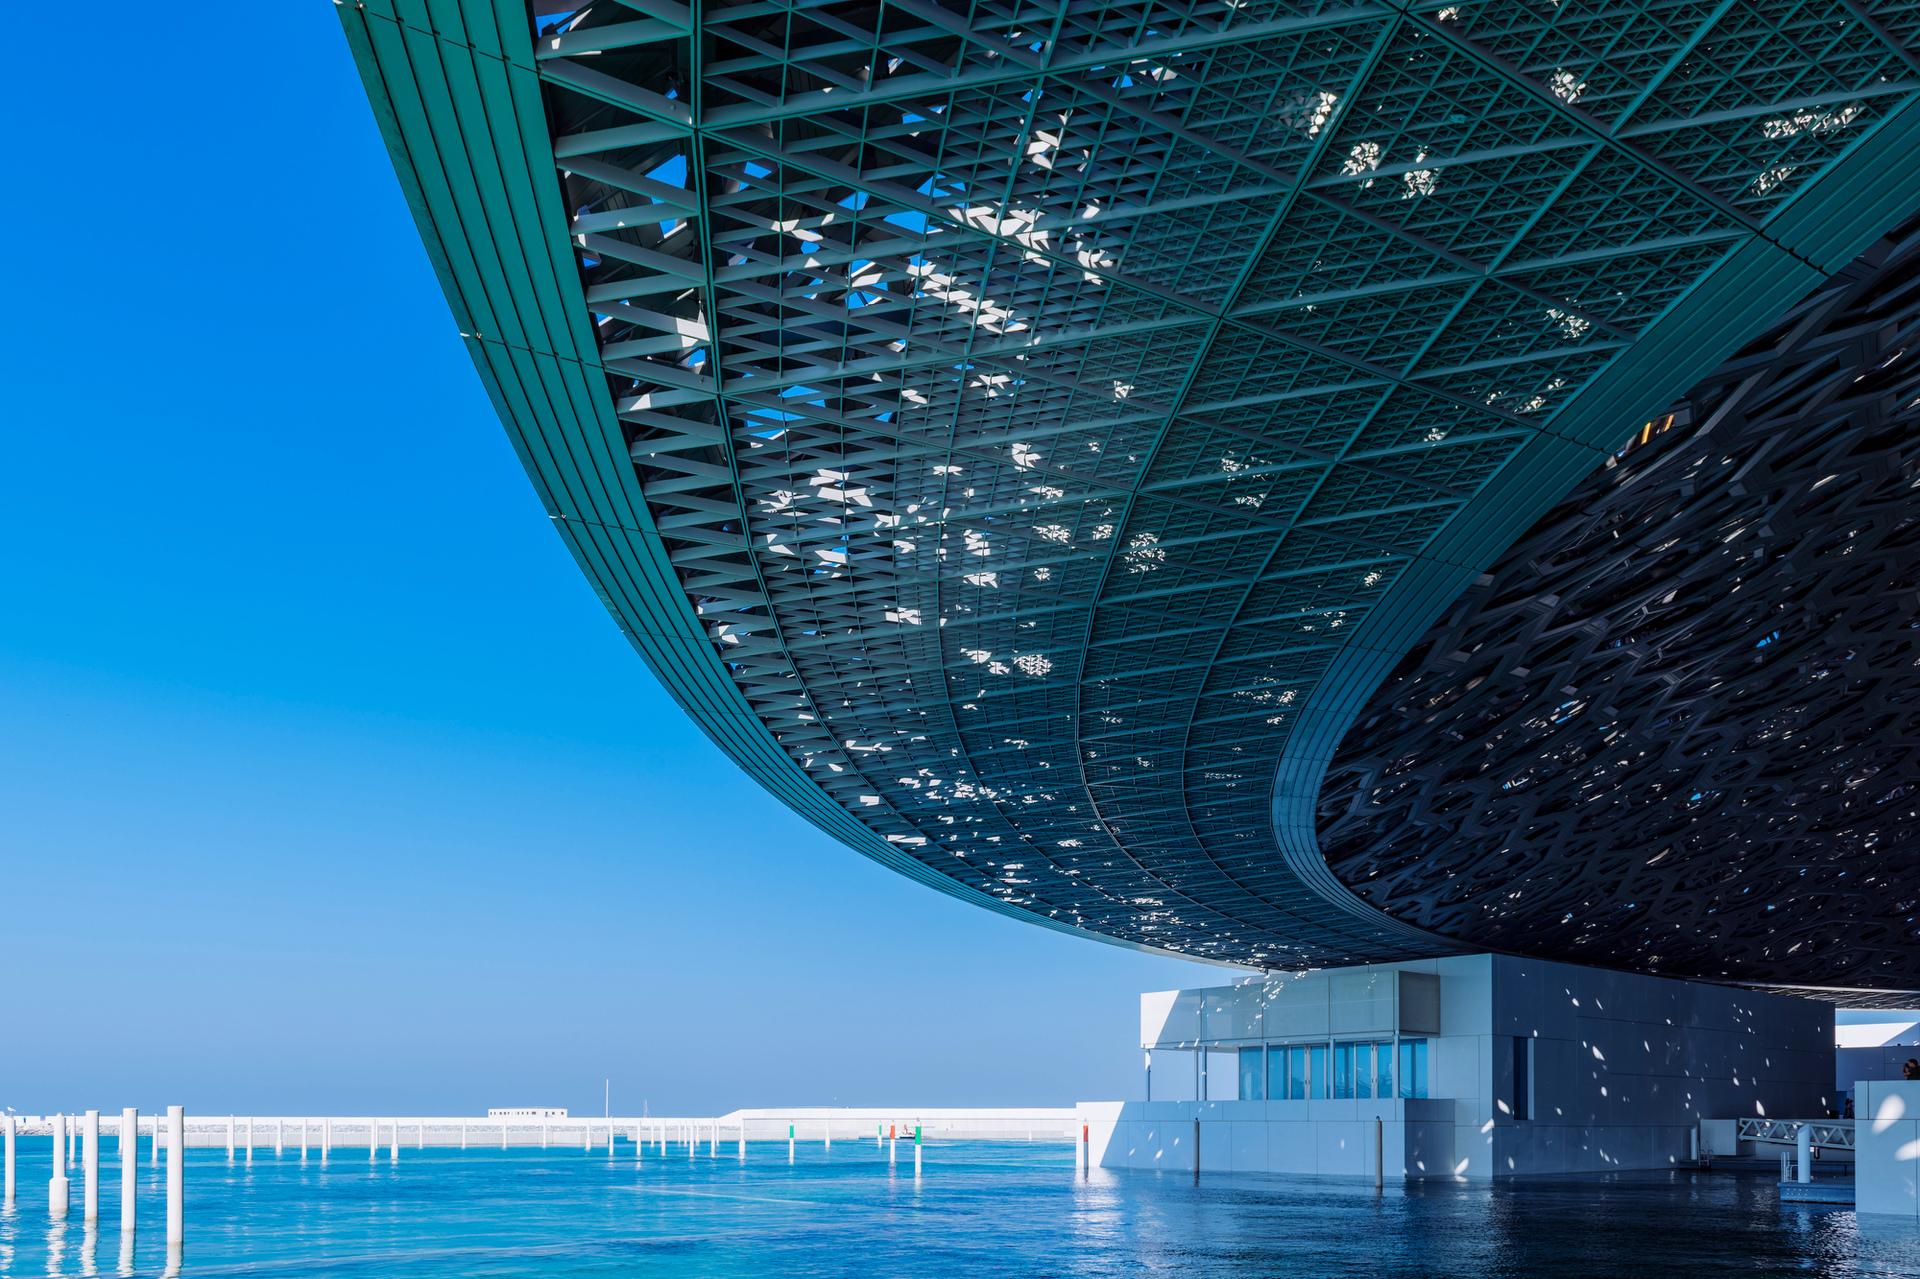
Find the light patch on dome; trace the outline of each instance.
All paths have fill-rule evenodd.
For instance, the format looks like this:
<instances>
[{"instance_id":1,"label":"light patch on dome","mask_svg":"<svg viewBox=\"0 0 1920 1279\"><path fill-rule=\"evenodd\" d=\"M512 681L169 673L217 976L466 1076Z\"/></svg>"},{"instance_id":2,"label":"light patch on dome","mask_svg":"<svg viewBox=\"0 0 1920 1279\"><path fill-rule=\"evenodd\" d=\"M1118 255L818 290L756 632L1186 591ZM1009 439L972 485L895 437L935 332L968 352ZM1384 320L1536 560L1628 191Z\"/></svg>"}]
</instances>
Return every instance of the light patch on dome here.
<instances>
[{"instance_id":1,"label":"light patch on dome","mask_svg":"<svg viewBox=\"0 0 1920 1279\"><path fill-rule=\"evenodd\" d=\"M1402 175L1403 188L1400 194L1402 199L1409 199L1433 194L1437 187L1438 176L1442 170L1422 168L1412 170ZM1416 164L1423 162L1427 154L1424 150L1417 153L1415 159Z\"/></svg>"},{"instance_id":2,"label":"light patch on dome","mask_svg":"<svg viewBox=\"0 0 1920 1279\"><path fill-rule=\"evenodd\" d=\"M1054 668L1051 660L1042 654L1021 654L1013 659L1016 667L1029 676L1040 677L1049 673Z\"/></svg>"},{"instance_id":3,"label":"light patch on dome","mask_svg":"<svg viewBox=\"0 0 1920 1279\"><path fill-rule=\"evenodd\" d=\"M1158 535L1150 532L1142 532L1129 539L1127 547L1122 556L1130 573L1144 573L1154 571L1165 563L1167 556L1165 549L1160 546Z\"/></svg>"}]
</instances>

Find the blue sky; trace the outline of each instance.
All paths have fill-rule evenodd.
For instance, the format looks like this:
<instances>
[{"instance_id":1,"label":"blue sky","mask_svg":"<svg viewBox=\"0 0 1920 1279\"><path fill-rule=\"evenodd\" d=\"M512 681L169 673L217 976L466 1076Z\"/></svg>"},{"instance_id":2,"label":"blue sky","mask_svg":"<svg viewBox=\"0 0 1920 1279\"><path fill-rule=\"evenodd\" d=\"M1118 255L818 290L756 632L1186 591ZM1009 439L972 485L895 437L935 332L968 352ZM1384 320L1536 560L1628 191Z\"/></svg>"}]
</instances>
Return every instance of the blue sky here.
<instances>
[{"instance_id":1,"label":"blue sky","mask_svg":"<svg viewBox=\"0 0 1920 1279\"><path fill-rule=\"evenodd\" d=\"M61 55L21 59L0 85L15 196L0 205L5 455L0 531L0 1104L24 1110L180 1103L205 1111L463 1110L533 1102L597 1109L606 1075L620 1111L821 1103L1048 1104L1138 1089L1137 992L1225 980L1227 972L1063 937L955 902L890 874L819 834L752 785L687 721L620 637L551 531L491 412L432 278L328 4L256 5L242 22L191 21L164 5L65 14Z\"/></svg>"}]
</instances>

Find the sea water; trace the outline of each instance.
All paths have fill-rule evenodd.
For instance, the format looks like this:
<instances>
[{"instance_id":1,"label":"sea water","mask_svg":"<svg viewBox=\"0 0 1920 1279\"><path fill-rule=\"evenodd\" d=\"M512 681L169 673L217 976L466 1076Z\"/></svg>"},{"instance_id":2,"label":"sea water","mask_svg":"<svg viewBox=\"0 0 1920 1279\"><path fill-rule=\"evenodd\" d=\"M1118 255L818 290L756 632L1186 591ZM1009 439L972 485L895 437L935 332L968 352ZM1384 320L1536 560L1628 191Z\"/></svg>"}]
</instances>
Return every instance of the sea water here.
<instances>
[{"instance_id":1,"label":"sea water","mask_svg":"<svg viewBox=\"0 0 1920 1279\"><path fill-rule=\"evenodd\" d=\"M328 1162L262 1151L230 1162L223 1148L187 1153L184 1276L771 1276L1288 1276L1554 1276L1920 1276L1920 1231L1897 1222L1862 1230L1849 1210L1779 1205L1772 1179L1752 1174L1674 1172L1477 1184L1419 1183L1376 1191L1363 1181L1104 1169L1077 1173L1065 1144L954 1142L927 1145L924 1175L916 1182L907 1142L896 1165L873 1142L802 1146L790 1166L785 1143L752 1143L743 1162L732 1145L634 1155L624 1141L614 1151L401 1149L399 1159L336 1146ZM46 1214L47 1141L22 1137L18 1202L0 1218L0 1275L161 1275L165 1264L163 1168L140 1160L140 1229L130 1255L122 1253L118 1205L119 1169L112 1141L103 1143L100 1229L90 1234L82 1221L80 1169L73 1169L72 1211L62 1224Z\"/></svg>"}]
</instances>

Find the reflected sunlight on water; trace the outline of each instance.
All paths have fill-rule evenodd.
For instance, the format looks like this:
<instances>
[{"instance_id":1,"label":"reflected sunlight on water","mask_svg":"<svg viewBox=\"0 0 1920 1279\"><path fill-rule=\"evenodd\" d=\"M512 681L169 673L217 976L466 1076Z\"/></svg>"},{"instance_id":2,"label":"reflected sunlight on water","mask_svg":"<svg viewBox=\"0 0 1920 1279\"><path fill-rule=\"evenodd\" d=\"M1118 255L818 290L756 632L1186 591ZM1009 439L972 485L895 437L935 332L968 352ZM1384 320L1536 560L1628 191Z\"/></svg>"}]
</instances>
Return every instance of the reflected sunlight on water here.
<instances>
[{"instance_id":1,"label":"reflected sunlight on water","mask_svg":"<svg viewBox=\"0 0 1920 1279\"><path fill-rule=\"evenodd\" d=\"M1765 1177L1652 1173L1577 1180L1522 1180L1493 1188L1445 1184L1375 1192L1366 1184L1318 1179L1100 1171L1076 1177L1066 1147L961 1142L928 1147L926 1177L916 1186L909 1162L891 1168L870 1143L806 1149L791 1167L783 1143L755 1143L743 1164L728 1149L721 1157L607 1158L603 1151L403 1151L399 1162L265 1156L231 1165L221 1149L189 1153L186 1276L259 1273L282 1276L581 1276L934 1275L1207 1275L1601 1276L1643 1271L1684 1275L1920 1275L1920 1234L1901 1224L1860 1232L1850 1211L1779 1206ZM45 1215L45 1143L22 1141L19 1203L0 1222L0 1275L158 1275L163 1264L162 1177L152 1165L141 1166L142 1230L130 1255L118 1234L117 1165L103 1167L102 1232L90 1238L75 1212L59 1227Z\"/></svg>"}]
</instances>

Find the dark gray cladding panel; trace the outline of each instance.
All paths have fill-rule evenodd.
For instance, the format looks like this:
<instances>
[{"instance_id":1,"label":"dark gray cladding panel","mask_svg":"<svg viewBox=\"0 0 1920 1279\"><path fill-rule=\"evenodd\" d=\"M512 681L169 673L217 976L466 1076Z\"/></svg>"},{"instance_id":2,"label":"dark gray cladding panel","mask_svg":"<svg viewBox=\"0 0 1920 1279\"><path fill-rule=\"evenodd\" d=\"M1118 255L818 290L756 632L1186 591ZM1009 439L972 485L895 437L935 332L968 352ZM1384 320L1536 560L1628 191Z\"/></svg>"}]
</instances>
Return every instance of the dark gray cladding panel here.
<instances>
[{"instance_id":1,"label":"dark gray cladding panel","mask_svg":"<svg viewBox=\"0 0 1920 1279\"><path fill-rule=\"evenodd\" d=\"M1368 903L1463 944L1678 975L1872 991L1920 988L1920 846L1916 846L1920 738L1920 217L1813 294L1545 517L1423 639L1376 694L1340 748L1318 803L1320 844L1334 873Z\"/></svg>"}]
</instances>

